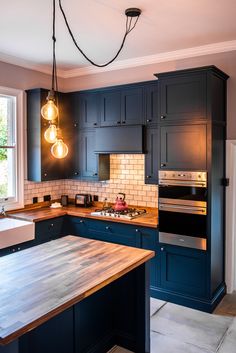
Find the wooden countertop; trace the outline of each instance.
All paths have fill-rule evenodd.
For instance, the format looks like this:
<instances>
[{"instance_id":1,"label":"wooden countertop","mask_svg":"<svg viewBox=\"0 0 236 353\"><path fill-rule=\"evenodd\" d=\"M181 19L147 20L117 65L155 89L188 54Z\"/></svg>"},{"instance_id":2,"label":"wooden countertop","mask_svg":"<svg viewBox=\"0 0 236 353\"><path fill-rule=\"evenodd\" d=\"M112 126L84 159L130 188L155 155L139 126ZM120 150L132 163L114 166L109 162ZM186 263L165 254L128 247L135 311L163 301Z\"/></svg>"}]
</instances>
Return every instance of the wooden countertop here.
<instances>
[{"instance_id":1,"label":"wooden countertop","mask_svg":"<svg viewBox=\"0 0 236 353\"><path fill-rule=\"evenodd\" d=\"M150 259L154 256L154 252L146 250L98 241L72 236L67 236L32 248L0 258L0 331L0 344L6 344L39 325L97 291Z\"/></svg>"},{"instance_id":2,"label":"wooden countertop","mask_svg":"<svg viewBox=\"0 0 236 353\"><path fill-rule=\"evenodd\" d=\"M134 219L130 220L121 219L104 217L96 216L91 216L91 212L96 211L94 210L100 207L92 207L86 208L70 206L59 208L57 209L53 209L49 207L45 207L32 209L26 209L9 213L9 216L19 219L36 222L66 215L102 220L116 222L149 227L156 228L158 224L158 212L156 208L146 208L147 213Z\"/></svg>"}]
</instances>

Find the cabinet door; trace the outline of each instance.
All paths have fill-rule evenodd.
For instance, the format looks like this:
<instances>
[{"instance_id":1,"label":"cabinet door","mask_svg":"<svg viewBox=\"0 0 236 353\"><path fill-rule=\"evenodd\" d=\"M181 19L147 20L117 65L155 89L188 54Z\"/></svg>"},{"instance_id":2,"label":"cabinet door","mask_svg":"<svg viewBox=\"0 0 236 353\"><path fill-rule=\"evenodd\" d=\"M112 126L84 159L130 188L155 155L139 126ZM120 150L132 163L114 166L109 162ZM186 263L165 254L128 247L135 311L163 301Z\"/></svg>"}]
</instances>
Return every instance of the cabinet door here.
<instances>
[{"instance_id":1,"label":"cabinet door","mask_svg":"<svg viewBox=\"0 0 236 353\"><path fill-rule=\"evenodd\" d=\"M206 253L202 251L184 248L168 245L164 245L160 247L161 269L161 287L170 291L185 295L189 295L197 297L204 297L206 294L206 275L207 271L206 266Z\"/></svg>"},{"instance_id":2,"label":"cabinet door","mask_svg":"<svg viewBox=\"0 0 236 353\"><path fill-rule=\"evenodd\" d=\"M64 175L65 167L65 161L54 158L51 153L51 145L44 138L44 133L50 124L41 116L41 108L46 102L48 91L44 89L35 89L27 91L27 158L28 176L28 180L35 181L42 181L62 179L66 176ZM64 106L64 99L61 100L61 95L59 95L61 110L65 111Z\"/></svg>"},{"instance_id":3,"label":"cabinet door","mask_svg":"<svg viewBox=\"0 0 236 353\"><path fill-rule=\"evenodd\" d=\"M161 126L160 129L161 149L160 158L160 165L161 169L200 170L206 170L206 125L181 125L179 126Z\"/></svg>"},{"instance_id":4,"label":"cabinet door","mask_svg":"<svg viewBox=\"0 0 236 353\"><path fill-rule=\"evenodd\" d=\"M160 80L160 109L161 115L160 117L161 121L174 121L181 120L206 119L206 74L195 74L197 73L189 74L189 73L185 76L164 78Z\"/></svg>"},{"instance_id":5,"label":"cabinet door","mask_svg":"<svg viewBox=\"0 0 236 353\"><path fill-rule=\"evenodd\" d=\"M156 229L144 228L140 229L142 236L141 240L142 242L142 247L143 249L155 251L155 257L150 260L150 285L155 288L160 286L160 260L158 250L158 230Z\"/></svg>"},{"instance_id":6,"label":"cabinet door","mask_svg":"<svg viewBox=\"0 0 236 353\"><path fill-rule=\"evenodd\" d=\"M81 178L85 178L89 180L92 179L97 179L98 173L98 157L99 156L94 153L95 147L95 131L93 130L90 130L86 131L80 132L79 137L79 146L80 146L78 150L79 158L80 170L80 174Z\"/></svg>"},{"instance_id":7,"label":"cabinet door","mask_svg":"<svg viewBox=\"0 0 236 353\"><path fill-rule=\"evenodd\" d=\"M44 129L42 130L41 143L41 181L48 181L52 180L65 179L66 161L67 163L66 158L64 159L58 159L52 156L51 149L52 145L45 141L43 134L44 134Z\"/></svg>"},{"instance_id":8,"label":"cabinet door","mask_svg":"<svg viewBox=\"0 0 236 353\"><path fill-rule=\"evenodd\" d=\"M146 145L145 164L145 184L158 184L158 154L159 156L158 149L158 129L156 128L148 128L146 132Z\"/></svg>"},{"instance_id":9,"label":"cabinet door","mask_svg":"<svg viewBox=\"0 0 236 353\"><path fill-rule=\"evenodd\" d=\"M89 227L90 220L85 218L77 217L69 217L67 223L67 234L69 234L84 237L89 237L88 231Z\"/></svg>"},{"instance_id":10,"label":"cabinet door","mask_svg":"<svg viewBox=\"0 0 236 353\"><path fill-rule=\"evenodd\" d=\"M103 92L100 94L100 98L101 120L101 126L115 126L120 125L121 121L121 99L120 90L110 90L108 91Z\"/></svg>"},{"instance_id":11,"label":"cabinet door","mask_svg":"<svg viewBox=\"0 0 236 353\"><path fill-rule=\"evenodd\" d=\"M136 124L142 124L143 120L143 90L140 86L139 88L130 88L122 90L121 97L121 124L131 125Z\"/></svg>"},{"instance_id":12,"label":"cabinet door","mask_svg":"<svg viewBox=\"0 0 236 353\"><path fill-rule=\"evenodd\" d=\"M149 86L145 87L146 107L146 125L148 126L150 125L157 124L158 120L158 86L157 81L156 83L148 85Z\"/></svg>"},{"instance_id":13,"label":"cabinet door","mask_svg":"<svg viewBox=\"0 0 236 353\"><path fill-rule=\"evenodd\" d=\"M53 218L48 220L37 222L35 225L35 242L36 244L40 244L57 238L61 236L63 236L63 217L59 217L57 218Z\"/></svg>"},{"instance_id":14,"label":"cabinet door","mask_svg":"<svg viewBox=\"0 0 236 353\"><path fill-rule=\"evenodd\" d=\"M89 128L98 126L98 94L96 93L81 93L79 97L79 124L80 128Z\"/></svg>"}]
</instances>

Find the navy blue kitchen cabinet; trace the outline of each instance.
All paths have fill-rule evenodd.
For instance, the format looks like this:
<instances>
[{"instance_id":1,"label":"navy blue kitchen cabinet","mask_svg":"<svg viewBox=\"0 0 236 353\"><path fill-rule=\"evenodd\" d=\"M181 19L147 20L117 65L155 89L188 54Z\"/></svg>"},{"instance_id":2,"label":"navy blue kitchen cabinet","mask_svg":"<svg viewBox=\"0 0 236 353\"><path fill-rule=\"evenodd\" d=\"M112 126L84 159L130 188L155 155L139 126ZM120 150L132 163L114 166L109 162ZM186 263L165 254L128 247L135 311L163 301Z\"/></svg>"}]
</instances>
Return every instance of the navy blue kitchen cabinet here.
<instances>
[{"instance_id":1,"label":"navy blue kitchen cabinet","mask_svg":"<svg viewBox=\"0 0 236 353\"><path fill-rule=\"evenodd\" d=\"M65 235L63 221L64 223L64 217L56 217L58 218L47 219L49 220L40 221L35 223L35 245L37 245L57 238Z\"/></svg>"},{"instance_id":2,"label":"navy blue kitchen cabinet","mask_svg":"<svg viewBox=\"0 0 236 353\"><path fill-rule=\"evenodd\" d=\"M143 124L143 111L144 107L143 100L143 88L140 86L131 86L126 85L115 88L110 88L100 92L100 100L101 122L101 126L117 126L124 125Z\"/></svg>"},{"instance_id":3,"label":"navy blue kitchen cabinet","mask_svg":"<svg viewBox=\"0 0 236 353\"><path fill-rule=\"evenodd\" d=\"M141 235L141 246L142 248L147 250L151 250L155 252L155 257L150 260L150 282L151 296L156 297L157 295L157 291L160 286L160 276L161 266L160 259L158 251L158 230L153 228L149 228L144 227L140 228L137 228L139 231Z\"/></svg>"},{"instance_id":4,"label":"navy blue kitchen cabinet","mask_svg":"<svg viewBox=\"0 0 236 353\"><path fill-rule=\"evenodd\" d=\"M95 131L93 130L87 130L85 131L80 131L79 136L79 144L78 153L80 168L80 177L82 178L91 179L96 179L96 178L98 174L98 156L94 153L95 143Z\"/></svg>"},{"instance_id":5,"label":"navy blue kitchen cabinet","mask_svg":"<svg viewBox=\"0 0 236 353\"><path fill-rule=\"evenodd\" d=\"M78 149L76 155L78 152L79 166L79 175L81 179L94 181L99 180L108 180L110 177L110 156L106 154L95 154L95 133L94 129L80 131L79 136L79 140Z\"/></svg>"},{"instance_id":6,"label":"navy blue kitchen cabinet","mask_svg":"<svg viewBox=\"0 0 236 353\"><path fill-rule=\"evenodd\" d=\"M72 93L72 97L73 113L74 118L79 121L79 128L82 129L96 127L99 125L99 120L98 93L96 92L91 92L87 91L89 92L80 92Z\"/></svg>"},{"instance_id":7,"label":"navy blue kitchen cabinet","mask_svg":"<svg viewBox=\"0 0 236 353\"><path fill-rule=\"evenodd\" d=\"M187 74L182 72L158 74L160 97L160 123L164 122L184 120L192 122L193 120L206 119L207 117L207 102L206 98L207 84L207 73L202 69L200 73L196 68L193 71L189 70Z\"/></svg>"},{"instance_id":8,"label":"navy blue kitchen cabinet","mask_svg":"<svg viewBox=\"0 0 236 353\"><path fill-rule=\"evenodd\" d=\"M65 160L55 159L50 152L51 145L44 139L44 133L50 124L41 116L41 108L46 102L48 91L44 89L27 90L27 160L28 180L37 182L44 181L61 179L65 178ZM60 92L59 96L60 104L64 116L70 115L63 106L64 97L67 95Z\"/></svg>"},{"instance_id":9,"label":"navy blue kitchen cabinet","mask_svg":"<svg viewBox=\"0 0 236 353\"><path fill-rule=\"evenodd\" d=\"M170 125L160 126L160 169L175 170L206 170L207 166L207 124L199 124L187 125L183 125Z\"/></svg>"},{"instance_id":10,"label":"navy blue kitchen cabinet","mask_svg":"<svg viewBox=\"0 0 236 353\"><path fill-rule=\"evenodd\" d=\"M158 129L153 127L151 128L147 128L146 133L146 144L145 165L145 184L158 184L158 172L159 162L158 164L159 158L159 142Z\"/></svg>"},{"instance_id":11,"label":"navy blue kitchen cabinet","mask_svg":"<svg viewBox=\"0 0 236 353\"><path fill-rule=\"evenodd\" d=\"M35 240L31 240L23 243L18 244L2 249L0 249L0 257L3 256L4 256L23 250L31 247L35 245L36 245Z\"/></svg>"},{"instance_id":12,"label":"navy blue kitchen cabinet","mask_svg":"<svg viewBox=\"0 0 236 353\"><path fill-rule=\"evenodd\" d=\"M143 98L143 88L141 87L129 87L131 88L122 89L121 92L121 123L122 125L126 124L127 125L142 124L143 122L144 109Z\"/></svg>"},{"instance_id":13,"label":"navy blue kitchen cabinet","mask_svg":"<svg viewBox=\"0 0 236 353\"><path fill-rule=\"evenodd\" d=\"M146 126L152 126L157 124L158 122L158 95L158 84L157 82L153 82L144 86L145 94L145 122Z\"/></svg>"},{"instance_id":14,"label":"navy blue kitchen cabinet","mask_svg":"<svg viewBox=\"0 0 236 353\"><path fill-rule=\"evenodd\" d=\"M160 264L160 281L158 291L155 296L160 299L173 302L177 304L184 305L201 310L211 312L212 310L209 298L209 290L208 286L209 274L207 270L207 254L205 251L163 244L160 244L157 252Z\"/></svg>"},{"instance_id":15,"label":"navy blue kitchen cabinet","mask_svg":"<svg viewBox=\"0 0 236 353\"><path fill-rule=\"evenodd\" d=\"M141 247L141 238L140 233L136 227L120 223L105 221L98 221L93 219L73 217L70 217L68 221L69 225L68 227L70 234L90 238L97 240L106 241L110 242L124 245L137 247Z\"/></svg>"},{"instance_id":16,"label":"navy blue kitchen cabinet","mask_svg":"<svg viewBox=\"0 0 236 353\"><path fill-rule=\"evenodd\" d=\"M100 117L101 122L101 126L119 126L121 123L121 93L119 89L109 89L102 92L100 92L100 103L101 119Z\"/></svg>"},{"instance_id":17,"label":"navy blue kitchen cabinet","mask_svg":"<svg viewBox=\"0 0 236 353\"><path fill-rule=\"evenodd\" d=\"M93 239L115 243L128 246L137 247L157 252L158 248L158 230L155 228L143 227L115 222L103 221L79 217L68 217L67 231L71 234ZM151 294L153 295L159 286L160 280L160 261L157 256L150 260L150 274Z\"/></svg>"}]
</instances>

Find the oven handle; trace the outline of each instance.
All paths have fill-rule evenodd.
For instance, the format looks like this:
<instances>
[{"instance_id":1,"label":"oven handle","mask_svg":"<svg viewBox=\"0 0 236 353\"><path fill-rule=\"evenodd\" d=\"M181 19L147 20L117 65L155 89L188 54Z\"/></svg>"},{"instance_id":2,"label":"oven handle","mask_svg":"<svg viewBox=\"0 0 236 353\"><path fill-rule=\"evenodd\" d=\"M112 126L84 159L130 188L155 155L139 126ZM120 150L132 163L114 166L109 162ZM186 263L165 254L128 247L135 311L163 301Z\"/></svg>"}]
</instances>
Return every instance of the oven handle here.
<instances>
[{"instance_id":1,"label":"oven handle","mask_svg":"<svg viewBox=\"0 0 236 353\"><path fill-rule=\"evenodd\" d=\"M159 179L159 185L162 186L172 186L170 185L177 186L182 186L199 187L205 187L207 186L207 182L205 181L197 181L175 180L167 180Z\"/></svg>"},{"instance_id":2,"label":"oven handle","mask_svg":"<svg viewBox=\"0 0 236 353\"><path fill-rule=\"evenodd\" d=\"M200 207L194 207L174 205L164 204L159 204L159 209L162 210L166 211L183 213L196 214L206 215L207 213L207 212L206 208Z\"/></svg>"}]
</instances>

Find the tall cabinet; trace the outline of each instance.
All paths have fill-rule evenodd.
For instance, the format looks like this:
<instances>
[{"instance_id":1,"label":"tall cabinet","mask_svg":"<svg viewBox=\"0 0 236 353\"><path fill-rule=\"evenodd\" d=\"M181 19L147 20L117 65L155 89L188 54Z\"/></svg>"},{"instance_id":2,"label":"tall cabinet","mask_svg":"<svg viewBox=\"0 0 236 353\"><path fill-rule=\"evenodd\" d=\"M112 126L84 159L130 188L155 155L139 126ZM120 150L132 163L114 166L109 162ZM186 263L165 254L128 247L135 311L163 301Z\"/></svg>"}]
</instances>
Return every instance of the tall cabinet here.
<instances>
[{"instance_id":1,"label":"tall cabinet","mask_svg":"<svg viewBox=\"0 0 236 353\"><path fill-rule=\"evenodd\" d=\"M159 87L159 117L158 121L159 131L159 170L173 170L206 171L208 180L207 185L207 251L191 249L160 243L158 253L160 261L160 287L156 294L158 298L166 300L211 312L224 295L226 289L224 278L224 248L225 226L224 222L225 202L225 189L224 185L225 171L226 108L226 81L229 77L214 66L157 74Z\"/></svg>"}]
</instances>

